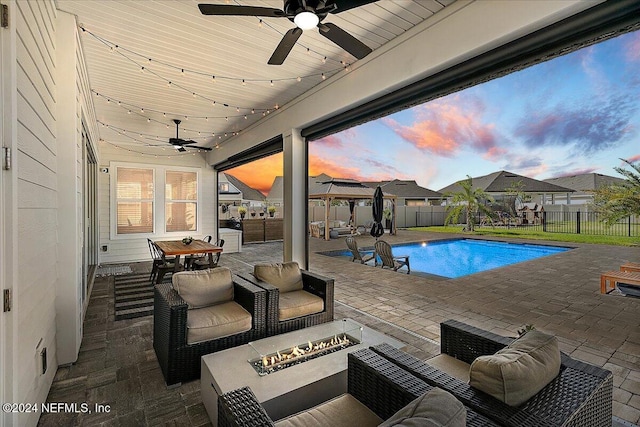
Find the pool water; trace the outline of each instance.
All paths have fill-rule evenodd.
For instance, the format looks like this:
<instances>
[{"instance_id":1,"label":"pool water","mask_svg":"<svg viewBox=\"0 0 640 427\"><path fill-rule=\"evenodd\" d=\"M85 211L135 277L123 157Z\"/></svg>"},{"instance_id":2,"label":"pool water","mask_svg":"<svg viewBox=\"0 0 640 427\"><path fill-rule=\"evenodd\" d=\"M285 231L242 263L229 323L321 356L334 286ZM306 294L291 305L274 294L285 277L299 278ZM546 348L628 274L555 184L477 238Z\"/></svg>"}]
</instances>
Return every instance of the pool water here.
<instances>
[{"instance_id":1,"label":"pool water","mask_svg":"<svg viewBox=\"0 0 640 427\"><path fill-rule=\"evenodd\" d=\"M510 243L504 242L469 239L462 239L423 243L415 243L396 245L392 247L394 256L410 255L411 272L421 272L451 278L456 278L542 257L564 252L571 248L530 244ZM351 256L349 251L334 255L343 256Z\"/></svg>"}]
</instances>

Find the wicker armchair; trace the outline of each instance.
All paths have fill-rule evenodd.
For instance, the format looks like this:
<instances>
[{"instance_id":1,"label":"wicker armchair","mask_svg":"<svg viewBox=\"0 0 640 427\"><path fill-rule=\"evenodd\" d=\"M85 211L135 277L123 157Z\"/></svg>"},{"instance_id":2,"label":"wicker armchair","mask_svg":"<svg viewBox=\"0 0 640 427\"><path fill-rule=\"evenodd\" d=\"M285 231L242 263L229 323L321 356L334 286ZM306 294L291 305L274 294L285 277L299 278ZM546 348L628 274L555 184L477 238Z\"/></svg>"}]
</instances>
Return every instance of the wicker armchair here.
<instances>
[{"instance_id":1,"label":"wicker armchair","mask_svg":"<svg viewBox=\"0 0 640 427\"><path fill-rule=\"evenodd\" d=\"M267 336L272 336L332 321L334 318L334 280L305 270L300 270L302 277L303 290L322 299L324 306L323 310L320 312L284 320L280 320L280 289L272 284L262 281L252 275L243 277L267 291L267 313L266 317L267 329Z\"/></svg>"},{"instance_id":2,"label":"wicker armchair","mask_svg":"<svg viewBox=\"0 0 640 427\"><path fill-rule=\"evenodd\" d=\"M372 348L379 354L430 384L447 390L467 406L504 426L579 426L590 427L605 426L610 427L612 422L612 373L607 370L575 360L561 353L561 366L559 375L529 400L517 407L507 405L434 367L429 365L418 359L388 345L383 344ZM469 364L478 356L492 354L510 344L513 340L452 320L441 323L441 352Z\"/></svg>"},{"instance_id":3,"label":"wicker armchair","mask_svg":"<svg viewBox=\"0 0 640 427\"><path fill-rule=\"evenodd\" d=\"M390 417L406 405L433 387L368 349L363 349L356 352L348 354L348 375L347 392L383 420ZM274 426L275 424L257 400L250 388L244 387L221 395L218 399L218 426L223 427L248 426ZM494 422L467 407L467 426L471 427L482 426L498 426ZM358 426L358 421L350 423Z\"/></svg>"},{"instance_id":4,"label":"wicker armchair","mask_svg":"<svg viewBox=\"0 0 640 427\"><path fill-rule=\"evenodd\" d=\"M252 317L251 329L245 332L198 343L187 344L187 323L188 305L170 284L160 284L155 286L154 297L154 320L153 345L167 385L169 386L199 378L201 367L201 356L218 351L244 344L265 337L266 331L266 291L234 275L233 280L234 301L241 305Z\"/></svg>"}]
</instances>

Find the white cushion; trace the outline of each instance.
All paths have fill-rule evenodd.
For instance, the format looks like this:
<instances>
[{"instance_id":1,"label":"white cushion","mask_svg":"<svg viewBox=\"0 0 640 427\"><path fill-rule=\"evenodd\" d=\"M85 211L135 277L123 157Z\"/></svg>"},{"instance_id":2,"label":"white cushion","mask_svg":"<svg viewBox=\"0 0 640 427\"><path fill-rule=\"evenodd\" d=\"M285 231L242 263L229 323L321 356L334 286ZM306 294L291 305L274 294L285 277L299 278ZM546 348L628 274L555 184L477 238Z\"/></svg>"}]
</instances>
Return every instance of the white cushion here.
<instances>
[{"instance_id":1,"label":"white cushion","mask_svg":"<svg viewBox=\"0 0 640 427\"><path fill-rule=\"evenodd\" d=\"M477 357L470 366L470 385L512 406L518 406L525 402L543 388L558 375L561 363L560 353L556 337L534 330L527 333L508 346L492 355Z\"/></svg>"},{"instance_id":2,"label":"white cushion","mask_svg":"<svg viewBox=\"0 0 640 427\"><path fill-rule=\"evenodd\" d=\"M190 309L195 308L204 307L233 300L234 294L233 282L231 272L227 267L220 267L219 268L194 271L186 271L175 273L172 278L172 286L188 305Z\"/></svg>"}]
</instances>

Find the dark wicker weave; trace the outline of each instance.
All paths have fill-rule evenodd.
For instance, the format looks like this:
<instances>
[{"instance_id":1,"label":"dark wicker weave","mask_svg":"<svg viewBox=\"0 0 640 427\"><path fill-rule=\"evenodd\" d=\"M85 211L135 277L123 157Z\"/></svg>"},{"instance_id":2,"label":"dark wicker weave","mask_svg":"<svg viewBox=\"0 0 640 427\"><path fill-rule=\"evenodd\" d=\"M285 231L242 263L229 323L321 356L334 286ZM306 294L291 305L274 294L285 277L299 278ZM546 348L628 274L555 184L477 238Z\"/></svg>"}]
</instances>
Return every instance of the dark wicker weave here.
<instances>
[{"instance_id":1,"label":"dark wicker weave","mask_svg":"<svg viewBox=\"0 0 640 427\"><path fill-rule=\"evenodd\" d=\"M319 313L309 315L282 321L279 321L278 311L279 292L278 288L266 282L258 280L255 276L251 275L245 276L246 279L267 291L267 336L272 336L332 321L334 317L334 280L305 270L301 270L303 281L303 289L323 299L324 303L324 310Z\"/></svg>"},{"instance_id":2,"label":"dark wicker weave","mask_svg":"<svg viewBox=\"0 0 640 427\"><path fill-rule=\"evenodd\" d=\"M386 419L413 400L433 388L428 384L368 349L363 349L348 355L348 392L382 418ZM249 388L245 387L221 395L218 400L218 426L224 427L244 426L248 427L261 426L273 426L274 424ZM473 427L497 425L485 417L467 408L467 426Z\"/></svg>"},{"instance_id":3,"label":"dark wicker weave","mask_svg":"<svg viewBox=\"0 0 640 427\"><path fill-rule=\"evenodd\" d=\"M565 354L561 355L562 361L560 373L555 379L529 400L518 407L511 407L457 379L411 356L388 345L382 344L372 349L432 385L440 387L452 393L467 406L505 426L611 426L612 418L612 374L607 370L572 359ZM470 364L477 356L492 354L509 344L513 340L452 320L441 323L441 352Z\"/></svg>"},{"instance_id":4,"label":"dark wicker weave","mask_svg":"<svg viewBox=\"0 0 640 427\"><path fill-rule=\"evenodd\" d=\"M266 333L266 291L234 275L234 301L238 303L252 315L252 329L246 332L209 341L187 345L187 304L169 284L156 285L154 295L154 326L153 345L167 385L173 385L185 381L189 381L200 377L201 363L201 356L218 351L247 343L265 337Z\"/></svg>"}]
</instances>

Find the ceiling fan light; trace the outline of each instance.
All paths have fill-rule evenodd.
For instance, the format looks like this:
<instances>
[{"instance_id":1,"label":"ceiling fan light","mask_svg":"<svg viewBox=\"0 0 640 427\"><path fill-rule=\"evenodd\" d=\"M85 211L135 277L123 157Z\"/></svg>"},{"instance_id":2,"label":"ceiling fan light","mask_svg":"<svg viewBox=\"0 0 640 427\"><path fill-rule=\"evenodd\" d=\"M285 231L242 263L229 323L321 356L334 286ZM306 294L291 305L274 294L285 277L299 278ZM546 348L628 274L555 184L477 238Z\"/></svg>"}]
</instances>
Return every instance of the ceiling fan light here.
<instances>
[{"instance_id":1,"label":"ceiling fan light","mask_svg":"<svg viewBox=\"0 0 640 427\"><path fill-rule=\"evenodd\" d=\"M317 26L319 22L318 16L311 12L304 11L297 14L294 18L294 22L300 29L304 30L308 30L313 28Z\"/></svg>"}]
</instances>

